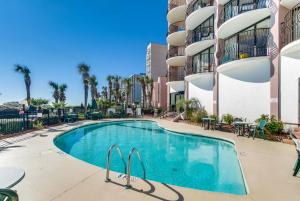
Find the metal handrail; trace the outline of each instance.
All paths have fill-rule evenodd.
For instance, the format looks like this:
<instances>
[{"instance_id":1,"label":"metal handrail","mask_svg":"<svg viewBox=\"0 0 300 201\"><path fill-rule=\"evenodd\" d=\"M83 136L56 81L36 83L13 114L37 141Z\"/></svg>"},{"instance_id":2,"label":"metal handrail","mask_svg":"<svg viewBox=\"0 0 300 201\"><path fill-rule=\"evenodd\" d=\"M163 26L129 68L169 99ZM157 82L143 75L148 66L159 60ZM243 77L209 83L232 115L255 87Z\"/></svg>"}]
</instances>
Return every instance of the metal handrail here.
<instances>
[{"instance_id":1,"label":"metal handrail","mask_svg":"<svg viewBox=\"0 0 300 201\"><path fill-rule=\"evenodd\" d=\"M133 154L136 153L141 164L143 171L143 179L146 179L146 176L145 167L139 152L136 148L132 148L128 157L127 170L128 168L127 177L127 181L126 188L131 188L130 182L131 170L131 159Z\"/></svg>"},{"instance_id":2,"label":"metal handrail","mask_svg":"<svg viewBox=\"0 0 300 201\"><path fill-rule=\"evenodd\" d=\"M221 11L220 16L219 26L223 23L235 16L239 15L239 14L253 10L270 7L271 0L250 0L247 2L241 2L238 0L230 0L230 1L226 3Z\"/></svg>"},{"instance_id":3,"label":"metal handrail","mask_svg":"<svg viewBox=\"0 0 300 201\"><path fill-rule=\"evenodd\" d=\"M9 198L9 200L14 201L18 201L19 199L17 192L13 190L9 189L0 189L0 199L2 195L3 196L6 196L3 198L7 197L5 198Z\"/></svg>"},{"instance_id":4,"label":"metal handrail","mask_svg":"<svg viewBox=\"0 0 300 201\"><path fill-rule=\"evenodd\" d=\"M113 144L115 145L111 145L108 151L107 159L106 170L106 180L104 181L109 182L110 180L109 176L110 168L110 158L112 150L115 148L117 149L120 156L123 162L125 168L124 172L126 175L127 171L126 163L120 148L117 144Z\"/></svg>"},{"instance_id":5,"label":"metal handrail","mask_svg":"<svg viewBox=\"0 0 300 201\"><path fill-rule=\"evenodd\" d=\"M300 14L299 16L300 10L300 3L296 5L291 9L289 11L285 16L284 18L284 22L281 23L281 36L282 47L296 40L300 39Z\"/></svg>"}]
</instances>

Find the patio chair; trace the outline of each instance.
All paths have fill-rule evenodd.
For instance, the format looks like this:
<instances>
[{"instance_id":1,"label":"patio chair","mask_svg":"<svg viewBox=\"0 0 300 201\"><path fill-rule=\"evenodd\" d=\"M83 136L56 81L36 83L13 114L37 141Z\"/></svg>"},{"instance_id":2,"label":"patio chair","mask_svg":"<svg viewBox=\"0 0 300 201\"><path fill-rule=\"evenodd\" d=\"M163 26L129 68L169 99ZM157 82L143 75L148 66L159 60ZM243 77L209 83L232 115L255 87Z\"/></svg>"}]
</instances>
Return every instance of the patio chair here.
<instances>
[{"instance_id":1,"label":"patio chair","mask_svg":"<svg viewBox=\"0 0 300 201\"><path fill-rule=\"evenodd\" d=\"M253 141L255 137L256 137L256 135L257 131L259 135L264 138L264 140L266 139L265 132L264 134L264 129L267 123L267 121L265 120L260 120L258 124L259 125L251 125L249 128L249 138L252 132Z\"/></svg>"},{"instance_id":2,"label":"patio chair","mask_svg":"<svg viewBox=\"0 0 300 201\"><path fill-rule=\"evenodd\" d=\"M298 156L294 169L293 177L294 175L295 177L298 173L300 169L300 140L298 139L293 139L294 142L296 146L296 149Z\"/></svg>"},{"instance_id":3,"label":"patio chair","mask_svg":"<svg viewBox=\"0 0 300 201\"><path fill-rule=\"evenodd\" d=\"M0 200L5 200L3 201L7 200L12 201L17 201L19 200L17 192L13 190L9 189L0 189Z\"/></svg>"},{"instance_id":4,"label":"patio chair","mask_svg":"<svg viewBox=\"0 0 300 201\"><path fill-rule=\"evenodd\" d=\"M223 116L220 122L218 119L218 117L213 123L214 130L222 130L223 128L223 124L224 124L223 120Z\"/></svg>"},{"instance_id":5,"label":"patio chair","mask_svg":"<svg viewBox=\"0 0 300 201\"><path fill-rule=\"evenodd\" d=\"M234 128L234 133L236 134L240 134L242 128L241 125L235 123L239 122L243 122L244 121L240 118L234 118L233 122Z\"/></svg>"}]
</instances>

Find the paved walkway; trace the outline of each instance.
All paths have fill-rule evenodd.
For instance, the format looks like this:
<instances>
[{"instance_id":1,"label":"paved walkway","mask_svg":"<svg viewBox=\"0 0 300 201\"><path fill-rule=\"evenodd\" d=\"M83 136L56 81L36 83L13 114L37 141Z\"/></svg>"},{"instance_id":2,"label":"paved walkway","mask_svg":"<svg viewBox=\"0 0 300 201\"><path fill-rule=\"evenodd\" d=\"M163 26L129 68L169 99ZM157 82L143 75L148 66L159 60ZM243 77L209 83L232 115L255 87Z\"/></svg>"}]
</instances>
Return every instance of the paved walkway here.
<instances>
[{"instance_id":1,"label":"paved walkway","mask_svg":"<svg viewBox=\"0 0 300 201\"><path fill-rule=\"evenodd\" d=\"M111 177L114 183L105 183L105 170L88 164L61 152L53 143L53 138L59 134L75 127L92 122L83 122L72 124L59 126L27 134L14 139L7 139L0 149L0 166L13 166L25 169L25 176L23 180L12 189L17 189L21 201L93 201L97 200L106 201L143 201L159 200L196 201L288 201L300 201L300 177L292 177L293 168L296 158L296 152L294 146L281 143L266 141L258 139L253 140L245 137L238 137L231 133L227 133L216 131L204 131L200 127L181 123L175 123L164 120L157 120L161 126L175 131L199 134L229 139L236 143L237 150L249 190L249 194L245 196L241 196L196 190L140 180L136 180L132 183L134 188L131 190L126 190L123 186L125 181L117 178L117 174L113 172Z\"/></svg>"}]
</instances>

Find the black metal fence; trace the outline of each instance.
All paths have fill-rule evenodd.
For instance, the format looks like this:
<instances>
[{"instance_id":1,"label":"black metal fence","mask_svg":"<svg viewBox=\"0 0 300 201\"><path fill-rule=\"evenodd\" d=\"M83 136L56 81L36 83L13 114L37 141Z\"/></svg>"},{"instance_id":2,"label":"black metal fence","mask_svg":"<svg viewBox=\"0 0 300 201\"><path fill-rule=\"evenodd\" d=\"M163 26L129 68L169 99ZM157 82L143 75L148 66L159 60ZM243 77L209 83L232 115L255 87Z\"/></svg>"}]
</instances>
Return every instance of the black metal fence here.
<instances>
[{"instance_id":1,"label":"black metal fence","mask_svg":"<svg viewBox=\"0 0 300 201\"><path fill-rule=\"evenodd\" d=\"M282 38L282 44L283 46L288 44L289 43L294 41L300 39L300 4L298 4L288 12L284 18L284 22L281 24Z\"/></svg>"},{"instance_id":2,"label":"black metal fence","mask_svg":"<svg viewBox=\"0 0 300 201\"><path fill-rule=\"evenodd\" d=\"M60 123L60 122L64 121L64 117L63 112L62 110L58 110L54 112L49 110L45 110L41 111L26 111L4 112L0 113L0 135L4 135L9 134L24 132L24 131L33 129L36 122L39 121L41 125L46 126L48 126Z\"/></svg>"},{"instance_id":3,"label":"black metal fence","mask_svg":"<svg viewBox=\"0 0 300 201\"><path fill-rule=\"evenodd\" d=\"M226 41L225 42L225 47L222 53L221 60L221 64L229 62L235 60L247 58L252 57L265 56L269 55L269 28L260 28L258 29L248 30L237 34Z\"/></svg>"},{"instance_id":4,"label":"black metal fence","mask_svg":"<svg viewBox=\"0 0 300 201\"><path fill-rule=\"evenodd\" d=\"M208 6L212 6L214 5L214 1L212 0L193 0L193 1L189 3L187 10L187 16L191 14L193 12L199 9L199 8L203 8Z\"/></svg>"},{"instance_id":5,"label":"black metal fence","mask_svg":"<svg viewBox=\"0 0 300 201\"><path fill-rule=\"evenodd\" d=\"M232 0L227 3L224 6L220 14L220 25L233 17L245 12L257 9L266 8L270 6L270 0Z\"/></svg>"},{"instance_id":6,"label":"black metal fence","mask_svg":"<svg viewBox=\"0 0 300 201\"><path fill-rule=\"evenodd\" d=\"M194 74L196 73L213 72L214 68L214 53L202 53L198 55L197 56L199 57L194 60L196 61L193 61L193 66L192 64L193 69L192 70Z\"/></svg>"}]
</instances>

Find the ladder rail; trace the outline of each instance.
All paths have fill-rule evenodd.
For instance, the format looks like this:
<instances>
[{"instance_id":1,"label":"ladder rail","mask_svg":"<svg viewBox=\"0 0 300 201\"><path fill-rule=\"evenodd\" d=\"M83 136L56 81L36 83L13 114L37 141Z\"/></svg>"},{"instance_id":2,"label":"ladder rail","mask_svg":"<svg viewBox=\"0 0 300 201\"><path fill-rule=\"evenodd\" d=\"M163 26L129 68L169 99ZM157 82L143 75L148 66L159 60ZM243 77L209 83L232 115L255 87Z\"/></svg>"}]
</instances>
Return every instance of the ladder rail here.
<instances>
[{"instance_id":1,"label":"ladder rail","mask_svg":"<svg viewBox=\"0 0 300 201\"><path fill-rule=\"evenodd\" d=\"M111 154L113 150L114 149L116 148L119 154L119 155L121 158L124 165L124 170L125 168L124 172L126 175L127 171L127 168L126 163L121 150L119 146L116 144L112 145L111 145L108 151L107 157L106 170L106 180L104 181L109 182L110 180L109 176L110 170L110 164L111 158Z\"/></svg>"},{"instance_id":2,"label":"ladder rail","mask_svg":"<svg viewBox=\"0 0 300 201\"><path fill-rule=\"evenodd\" d=\"M132 148L128 157L127 170L127 179L126 177L127 181L126 188L131 188L130 182L131 172L131 160L134 153L136 153L136 155L137 155L143 170L143 179L146 179L146 173L144 164L139 152L137 148Z\"/></svg>"},{"instance_id":3,"label":"ladder rail","mask_svg":"<svg viewBox=\"0 0 300 201\"><path fill-rule=\"evenodd\" d=\"M0 199L3 195L6 201L7 199L13 201L19 201L19 198L17 192L13 190L9 189L0 189Z\"/></svg>"}]
</instances>

